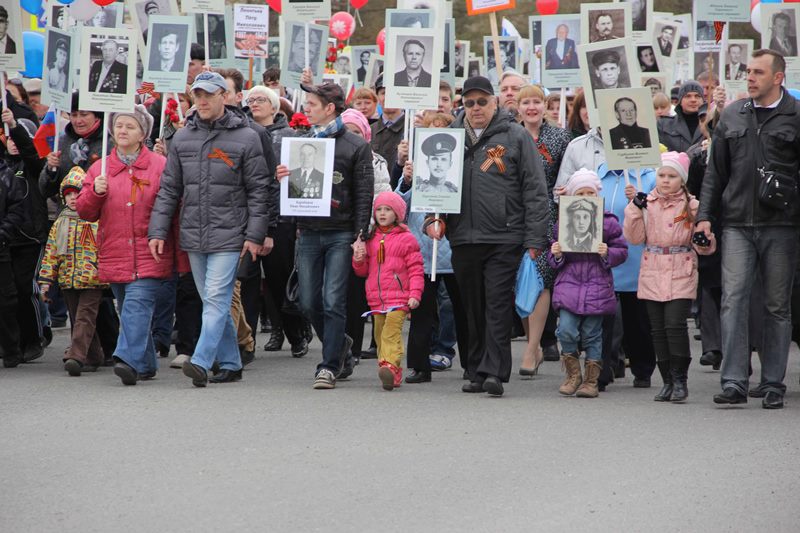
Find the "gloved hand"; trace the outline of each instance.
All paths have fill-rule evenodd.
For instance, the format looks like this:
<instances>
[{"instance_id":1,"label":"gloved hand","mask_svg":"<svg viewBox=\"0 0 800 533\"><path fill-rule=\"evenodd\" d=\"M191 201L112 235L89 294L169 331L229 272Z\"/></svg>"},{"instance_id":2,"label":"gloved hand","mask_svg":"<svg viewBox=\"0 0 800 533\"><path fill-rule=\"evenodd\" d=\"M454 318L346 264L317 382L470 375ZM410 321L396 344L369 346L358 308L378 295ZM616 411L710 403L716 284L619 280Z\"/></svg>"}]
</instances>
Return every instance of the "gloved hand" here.
<instances>
[{"instance_id":1,"label":"gloved hand","mask_svg":"<svg viewBox=\"0 0 800 533\"><path fill-rule=\"evenodd\" d=\"M647 209L647 193L643 192L638 192L632 200L633 204L637 207L641 209Z\"/></svg>"}]
</instances>

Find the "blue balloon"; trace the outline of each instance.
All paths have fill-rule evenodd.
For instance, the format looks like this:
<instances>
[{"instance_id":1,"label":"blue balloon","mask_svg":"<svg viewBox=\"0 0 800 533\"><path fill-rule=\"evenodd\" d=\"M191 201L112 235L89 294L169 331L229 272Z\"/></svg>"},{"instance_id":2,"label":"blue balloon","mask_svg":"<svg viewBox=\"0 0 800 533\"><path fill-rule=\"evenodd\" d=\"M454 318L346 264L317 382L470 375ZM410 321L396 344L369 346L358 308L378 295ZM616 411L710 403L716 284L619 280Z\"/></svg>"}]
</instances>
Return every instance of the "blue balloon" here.
<instances>
[{"instance_id":1,"label":"blue balloon","mask_svg":"<svg viewBox=\"0 0 800 533\"><path fill-rule=\"evenodd\" d=\"M31 31L25 31L22 36L26 70L21 73L24 76L30 78L42 78L44 56L44 49L45 39L43 34Z\"/></svg>"},{"instance_id":2,"label":"blue balloon","mask_svg":"<svg viewBox=\"0 0 800 533\"><path fill-rule=\"evenodd\" d=\"M781 3L784 1L782 0L761 0L760 4L761 3L763 4L774 3Z\"/></svg>"},{"instance_id":3,"label":"blue balloon","mask_svg":"<svg viewBox=\"0 0 800 533\"><path fill-rule=\"evenodd\" d=\"M792 88L786 89L788 90L786 91L796 99L800 100L800 89Z\"/></svg>"},{"instance_id":4,"label":"blue balloon","mask_svg":"<svg viewBox=\"0 0 800 533\"><path fill-rule=\"evenodd\" d=\"M20 0L20 4L23 9L29 13L37 15L43 12L42 0Z\"/></svg>"}]
</instances>

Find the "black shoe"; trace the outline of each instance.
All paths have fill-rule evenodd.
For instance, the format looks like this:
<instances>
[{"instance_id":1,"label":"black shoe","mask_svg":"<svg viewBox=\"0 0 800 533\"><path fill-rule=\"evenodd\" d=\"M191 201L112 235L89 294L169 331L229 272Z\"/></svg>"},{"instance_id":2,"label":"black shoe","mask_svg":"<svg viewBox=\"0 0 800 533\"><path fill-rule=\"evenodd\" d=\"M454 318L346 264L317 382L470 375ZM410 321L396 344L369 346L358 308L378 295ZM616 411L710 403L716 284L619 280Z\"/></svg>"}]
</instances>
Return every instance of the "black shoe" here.
<instances>
[{"instance_id":1,"label":"black shoe","mask_svg":"<svg viewBox=\"0 0 800 533\"><path fill-rule=\"evenodd\" d=\"M719 404L743 404L747 403L747 396L741 393L732 387L724 389L722 393L714 396L713 399L714 403Z\"/></svg>"},{"instance_id":2,"label":"black shoe","mask_svg":"<svg viewBox=\"0 0 800 533\"><path fill-rule=\"evenodd\" d=\"M615 367L614 370L614 378L617 379L621 379L625 377L625 365L624 361L619 361Z\"/></svg>"},{"instance_id":3,"label":"black shoe","mask_svg":"<svg viewBox=\"0 0 800 533\"><path fill-rule=\"evenodd\" d=\"M654 401L661 402L667 402L671 400L673 391L673 379L670 370L670 361L668 360L657 361L657 366L661 375L664 384L659 392L654 398Z\"/></svg>"},{"instance_id":4,"label":"black shoe","mask_svg":"<svg viewBox=\"0 0 800 533\"><path fill-rule=\"evenodd\" d=\"M465 369L463 372L462 376L462 380L471 380L468 370Z\"/></svg>"},{"instance_id":5,"label":"black shoe","mask_svg":"<svg viewBox=\"0 0 800 533\"><path fill-rule=\"evenodd\" d=\"M22 357L22 362L27 363L31 362L41 357L44 353L44 348L39 340L26 347Z\"/></svg>"},{"instance_id":6,"label":"black shoe","mask_svg":"<svg viewBox=\"0 0 800 533\"><path fill-rule=\"evenodd\" d=\"M66 319L62 320L54 319L51 318L51 323L50 327L55 329L56 328L65 328L67 324Z\"/></svg>"},{"instance_id":7,"label":"black shoe","mask_svg":"<svg viewBox=\"0 0 800 533\"><path fill-rule=\"evenodd\" d=\"M699 361L701 366L711 366L715 370L719 370L722 360L722 356L721 352L717 351L707 351L709 352L704 352Z\"/></svg>"},{"instance_id":8,"label":"black shoe","mask_svg":"<svg viewBox=\"0 0 800 533\"><path fill-rule=\"evenodd\" d=\"M762 401L762 408L767 409L782 409L784 406L783 396L778 393L774 391L768 391L765 395Z\"/></svg>"},{"instance_id":9,"label":"black shoe","mask_svg":"<svg viewBox=\"0 0 800 533\"><path fill-rule=\"evenodd\" d=\"M231 370L223 369L208 380L211 383L228 383L238 381L242 379L242 370Z\"/></svg>"},{"instance_id":10,"label":"black shoe","mask_svg":"<svg viewBox=\"0 0 800 533\"><path fill-rule=\"evenodd\" d=\"M307 354L309 349L309 345L308 341L303 337L301 341L291 346L291 353L293 357L298 358L302 358Z\"/></svg>"},{"instance_id":11,"label":"black shoe","mask_svg":"<svg viewBox=\"0 0 800 533\"><path fill-rule=\"evenodd\" d=\"M155 378L157 373L154 369L153 371L150 371L143 373L138 374L138 380L141 381L147 381L151 380Z\"/></svg>"},{"instance_id":12,"label":"black shoe","mask_svg":"<svg viewBox=\"0 0 800 533\"><path fill-rule=\"evenodd\" d=\"M339 357L339 368L335 375L336 379L343 379L339 376L343 374L349 362L351 367L350 372L346 377L352 374L352 358L351 351L353 344L353 339L349 335L345 334L345 337Z\"/></svg>"},{"instance_id":13,"label":"black shoe","mask_svg":"<svg viewBox=\"0 0 800 533\"><path fill-rule=\"evenodd\" d=\"M409 384L413 384L431 382L431 371L421 370L412 369L411 373L405 378L405 382Z\"/></svg>"},{"instance_id":14,"label":"black shoe","mask_svg":"<svg viewBox=\"0 0 800 533\"><path fill-rule=\"evenodd\" d=\"M82 372L83 364L79 361L75 359L67 359L64 363L64 369L68 374L69 376L76 377L80 377Z\"/></svg>"},{"instance_id":15,"label":"black shoe","mask_svg":"<svg viewBox=\"0 0 800 533\"><path fill-rule=\"evenodd\" d=\"M42 330L43 340L42 344L44 348L48 347L51 344L53 336L52 329L50 326L43 326Z\"/></svg>"},{"instance_id":16,"label":"black shoe","mask_svg":"<svg viewBox=\"0 0 800 533\"><path fill-rule=\"evenodd\" d=\"M375 347L371 347L366 350L361 352L361 359L377 359L377 348Z\"/></svg>"},{"instance_id":17,"label":"black shoe","mask_svg":"<svg viewBox=\"0 0 800 533\"><path fill-rule=\"evenodd\" d=\"M169 356L170 348L168 345L166 346L161 343L157 342L155 344L155 349L159 356L160 357L165 358Z\"/></svg>"},{"instance_id":18,"label":"black shoe","mask_svg":"<svg viewBox=\"0 0 800 533\"><path fill-rule=\"evenodd\" d=\"M349 378L353 374L355 365L355 358L348 354L344 365L342 369L336 377L337 380L345 380Z\"/></svg>"},{"instance_id":19,"label":"black shoe","mask_svg":"<svg viewBox=\"0 0 800 533\"><path fill-rule=\"evenodd\" d=\"M634 388L650 388L651 386L651 379L649 378L634 378L633 385Z\"/></svg>"},{"instance_id":20,"label":"black shoe","mask_svg":"<svg viewBox=\"0 0 800 533\"><path fill-rule=\"evenodd\" d=\"M550 345L541 347L544 355L544 361L560 361L560 353L558 347L556 343Z\"/></svg>"},{"instance_id":21,"label":"black shoe","mask_svg":"<svg viewBox=\"0 0 800 533\"><path fill-rule=\"evenodd\" d=\"M462 385L462 392L469 393L481 393L485 392L482 383L474 382L470 382Z\"/></svg>"},{"instance_id":22,"label":"black shoe","mask_svg":"<svg viewBox=\"0 0 800 533\"><path fill-rule=\"evenodd\" d=\"M255 353L252 351L248 351L240 348L240 357L241 363L243 367L248 365L254 361L255 357Z\"/></svg>"},{"instance_id":23,"label":"black shoe","mask_svg":"<svg viewBox=\"0 0 800 533\"><path fill-rule=\"evenodd\" d=\"M135 386L138 379L138 374L131 366L120 360L117 360L114 366L114 374L119 377L122 383L127 386Z\"/></svg>"},{"instance_id":24,"label":"black shoe","mask_svg":"<svg viewBox=\"0 0 800 533\"><path fill-rule=\"evenodd\" d=\"M269 318L265 318L261 323L261 327L260 329L261 333L270 333L273 329Z\"/></svg>"},{"instance_id":25,"label":"black shoe","mask_svg":"<svg viewBox=\"0 0 800 533\"><path fill-rule=\"evenodd\" d=\"M764 398L766 394L766 393L763 388L758 387L757 388L751 389L749 390L748 395L751 398Z\"/></svg>"},{"instance_id":26,"label":"black shoe","mask_svg":"<svg viewBox=\"0 0 800 533\"><path fill-rule=\"evenodd\" d=\"M493 376L488 376L485 380L483 384L483 390L491 396L499 397L503 395L504 389L501 381L497 377Z\"/></svg>"},{"instance_id":27,"label":"black shoe","mask_svg":"<svg viewBox=\"0 0 800 533\"><path fill-rule=\"evenodd\" d=\"M6 368L14 368L18 366L22 363L21 358L9 358L4 356L3 359L3 367Z\"/></svg>"},{"instance_id":28,"label":"black shoe","mask_svg":"<svg viewBox=\"0 0 800 533\"><path fill-rule=\"evenodd\" d=\"M283 331L277 329L272 331L271 337L264 347L264 350L269 352L276 351L280 351L283 345L285 337Z\"/></svg>"},{"instance_id":29,"label":"black shoe","mask_svg":"<svg viewBox=\"0 0 800 533\"><path fill-rule=\"evenodd\" d=\"M183 365L182 370L184 375L192 379L192 384L196 387L206 387L208 380L207 373L205 369L188 361Z\"/></svg>"}]
</instances>

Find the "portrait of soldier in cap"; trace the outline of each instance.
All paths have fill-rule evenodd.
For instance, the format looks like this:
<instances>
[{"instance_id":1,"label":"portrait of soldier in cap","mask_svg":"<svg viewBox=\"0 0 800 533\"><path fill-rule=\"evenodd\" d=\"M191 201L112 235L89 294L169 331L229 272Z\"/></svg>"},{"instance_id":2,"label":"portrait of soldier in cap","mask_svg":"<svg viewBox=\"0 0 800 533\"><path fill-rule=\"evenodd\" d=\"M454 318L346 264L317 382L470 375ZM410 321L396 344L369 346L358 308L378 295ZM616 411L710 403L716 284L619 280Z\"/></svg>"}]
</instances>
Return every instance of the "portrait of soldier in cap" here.
<instances>
[{"instance_id":1,"label":"portrait of soldier in cap","mask_svg":"<svg viewBox=\"0 0 800 533\"><path fill-rule=\"evenodd\" d=\"M453 152L456 148L457 142L452 136L445 133L436 133L424 140L421 147L422 152L426 158L426 164L429 174L428 178L419 177L415 178L416 188L419 192L442 193L458 193L458 187L452 182L447 180L447 175L453 164Z\"/></svg>"},{"instance_id":2,"label":"portrait of soldier in cap","mask_svg":"<svg viewBox=\"0 0 800 533\"><path fill-rule=\"evenodd\" d=\"M652 148L649 130L637 124L637 105L633 99L627 97L623 97L616 100L614 104L614 109L616 118L619 124L609 131L612 149L618 150Z\"/></svg>"},{"instance_id":3,"label":"portrait of soldier in cap","mask_svg":"<svg viewBox=\"0 0 800 533\"><path fill-rule=\"evenodd\" d=\"M591 54L590 63L592 66L592 71L591 82L596 102L596 91L602 89L628 88L630 85L627 73L623 67L621 59L621 53L615 49L601 50Z\"/></svg>"},{"instance_id":4,"label":"portrait of soldier in cap","mask_svg":"<svg viewBox=\"0 0 800 533\"><path fill-rule=\"evenodd\" d=\"M617 13L625 13L621 10L607 10L599 11L591 20L593 21L590 26L592 31L589 39L589 43L606 41L625 37L624 31L620 31L616 28L614 19Z\"/></svg>"},{"instance_id":5,"label":"portrait of soldier in cap","mask_svg":"<svg viewBox=\"0 0 800 533\"><path fill-rule=\"evenodd\" d=\"M157 15L161 14L161 8L156 0L148 0L144 3L143 10L144 16L140 17L141 27L143 30L142 34L145 44L147 44L148 40L149 17L152 15Z\"/></svg>"},{"instance_id":6,"label":"portrait of soldier in cap","mask_svg":"<svg viewBox=\"0 0 800 533\"><path fill-rule=\"evenodd\" d=\"M315 167L315 161L317 153L317 147L310 143L305 143L300 146L299 151L300 166L290 171L288 198L300 198L321 199L323 195L323 184L324 176L322 171Z\"/></svg>"}]
</instances>

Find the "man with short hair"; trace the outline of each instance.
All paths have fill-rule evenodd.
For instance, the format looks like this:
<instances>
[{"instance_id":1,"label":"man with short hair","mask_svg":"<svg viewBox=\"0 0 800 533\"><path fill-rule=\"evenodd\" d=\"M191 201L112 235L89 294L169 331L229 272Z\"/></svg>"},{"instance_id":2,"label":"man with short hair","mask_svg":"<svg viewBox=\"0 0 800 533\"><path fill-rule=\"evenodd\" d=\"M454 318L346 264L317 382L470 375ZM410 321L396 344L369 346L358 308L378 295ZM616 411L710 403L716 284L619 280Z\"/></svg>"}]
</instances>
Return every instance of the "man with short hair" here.
<instances>
[{"instance_id":1,"label":"man with short hair","mask_svg":"<svg viewBox=\"0 0 800 533\"><path fill-rule=\"evenodd\" d=\"M731 44L728 49L728 63L725 67L725 79L738 81L746 79L746 65L741 62L742 57L742 47L738 44Z\"/></svg>"},{"instance_id":2,"label":"man with short hair","mask_svg":"<svg viewBox=\"0 0 800 533\"><path fill-rule=\"evenodd\" d=\"M464 82L462 101L466 112L453 123L452 128L463 128L466 133L462 186L461 213L446 216L446 234L452 248L452 264L467 315L469 336L468 368L467 372L470 382L461 389L468 393L487 392L494 397L504 393L502 382L508 382L511 372L511 356L509 319L513 311L513 289L520 260L525 252L536 258L548 246L547 231L548 225L547 188L540 156L532 137L518 124L512 121L506 111L498 108L491 82L486 77L473 77ZM441 222L437 231L431 216L424 225L431 238L440 238L445 232Z\"/></svg>"},{"instance_id":3,"label":"man with short hair","mask_svg":"<svg viewBox=\"0 0 800 533\"><path fill-rule=\"evenodd\" d=\"M424 44L420 41L416 39L409 39L402 47L405 68L395 73L394 78L394 84L398 87L431 87L432 81L431 74L425 71L423 67L423 62L426 52Z\"/></svg>"},{"instance_id":4,"label":"man with short hair","mask_svg":"<svg viewBox=\"0 0 800 533\"><path fill-rule=\"evenodd\" d=\"M548 40L545 46L545 68L550 70L567 69L574 69L579 68L575 40L568 38L569 30L568 24L561 24L556 27L556 37Z\"/></svg>"},{"instance_id":5,"label":"man with short hair","mask_svg":"<svg viewBox=\"0 0 800 533\"><path fill-rule=\"evenodd\" d=\"M648 129L637 125L637 106L634 100L626 96L615 101L614 106L615 114L619 124L609 131L612 149L616 150L625 149L633 149L648 148L652 147L650 136Z\"/></svg>"},{"instance_id":6,"label":"man with short hair","mask_svg":"<svg viewBox=\"0 0 800 533\"><path fill-rule=\"evenodd\" d=\"M597 14L593 27L595 32L589 42L600 42L621 38L623 37L614 33L614 23L612 15L608 12L602 11Z\"/></svg>"},{"instance_id":7,"label":"man with short hair","mask_svg":"<svg viewBox=\"0 0 800 533\"><path fill-rule=\"evenodd\" d=\"M190 59L187 74L187 84L192 85L196 76L202 72L205 65L205 50L203 46L197 43L192 43L190 49Z\"/></svg>"},{"instance_id":8,"label":"man with short hair","mask_svg":"<svg viewBox=\"0 0 800 533\"><path fill-rule=\"evenodd\" d=\"M429 174L428 180L419 176L415 178L415 189L420 192L443 193L458 193L458 187L452 182L447 180L447 174L453 163L453 152L457 146L452 136L442 133L429 136L422 144L421 149L426 158L426 164Z\"/></svg>"},{"instance_id":9,"label":"man with short hair","mask_svg":"<svg viewBox=\"0 0 800 533\"><path fill-rule=\"evenodd\" d=\"M4 6L0 6L0 49L4 50L5 54L16 54L16 42L8 35L9 21L9 17L8 12Z\"/></svg>"},{"instance_id":10,"label":"man with short hair","mask_svg":"<svg viewBox=\"0 0 800 533\"><path fill-rule=\"evenodd\" d=\"M790 34L789 29L792 23L791 18L787 12L783 11L779 11L772 16L772 36L770 40L768 48L784 56L789 57L797 56L798 52L797 41L797 36Z\"/></svg>"},{"instance_id":11,"label":"man with short hair","mask_svg":"<svg viewBox=\"0 0 800 533\"><path fill-rule=\"evenodd\" d=\"M499 102L500 107L507 110L516 117L517 113L517 104L516 97L520 90L528 84L526 80L518 73L514 71L507 71L502 75L499 86L500 92Z\"/></svg>"},{"instance_id":12,"label":"man with short hair","mask_svg":"<svg viewBox=\"0 0 800 533\"><path fill-rule=\"evenodd\" d=\"M114 40L108 39L101 44L102 60L96 61L92 64L89 73L89 82L88 91L93 92L122 94L126 92L127 84L127 65L117 61L118 51L118 45Z\"/></svg>"},{"instance_id":13,"label":"man with short hair","mask_svg":"<svg viewBox=\"0 0 800 533\"><path fill-rule=\"evenodd\" d=\"M661 55L667 57L671 56L675 31L675 27L671 26L664 26L661 31L657 41L659 47L661 52Z\"/></svg>"},{"instance_id":14,"label":"man with short hair","mask_svg":"<svg viewBox=\"0 0 800 533\"><path fill-rule=\"evenodd\" d=\"M367 70L370 60L372 52L369 50L362 50L359 54L359 63L360 65L356 71L357 77L357 82L362 85L366 79Z\"/></svg>"},{"instance_id":15,"label":"man with short hair","mask_svg":"<svg viewBox=\"0 0 800 533\"><path fill-rule=\"evenodd\" d=\"M749 397L763 397L762 408L781 409L786 388L784 382L792 331L790 301L798 254L798 225L800 221L800 206L796 203L783 207L765 203L761 193L761 184L767 173L776 175L782 182L794 184L800 169L800 104L783 89L786 65L784 58L774 51L761 49L754 52L748 64L747 84L749 97L726 105L716 126L709 151L708 167L703 181L696 229L711 237L712 222L721 227L722 295L720 318L722 345L721 393L713 397L716 404L743 404ZM748 339L749 301L756 279L760 274L764 306L760 383L756 389L748 391L752 339Z\"/></svg>"},{"instance_id":16,"label":"man with short hair","mask_svg":"<svg viewBox=\"0 0 800 533\"><path fill-rule=\"evenodd\" d=\"M195 282L203 303L201 332L191 359L183 364L183 372L196 387L205 387L208 381L222 383L240 380L242 364L230 310L237 270L243 257L253 261L262 250L268 226L267 168L259 135L250 128L247 116L239 109L225 105L226 81L219 73L203 72L197 76L191 90L197 111L187 118L185 127L178 130L170 142L167 164L161 179L160 189L152 211L148 234L151 252L157 260L163 252L164 241L171 230L174 215L180 203L180 246L188 253ZM220 370L210 381L208 373L216 359Z\"/></svg>"},{"instance_id":17,"label":"man with short hair","mask_svg":"<svg viewBox=\"0 0 800 533\"><path fill-rule=\"evenodd\" d=\"M353 341L346 333L347 288L351 270L352 243L367 234L371 212L374 187L372 152L368 143L361 137L349 131L338 116L345 110L345 96L339 84L300 85L306 93L305 113L313 127L311 133L312 137L335 139L330 214L326 217L297 217L298 237L296 246L299 281L299 303L304 314L311 322L322 344L322 362L317 366L313 389L334 389L339 375L343 372ZM278 180L290 176L290 169L280 164L277 173Z\"/></svg>"},{"instance_id":18,"label":"man with short hair","mask_svg":"<svg viewBox=\"0 0 800 533\"><path fill-rule=\"evenodd\" d=\"M176 61L177 54L180 52L180 45L177 32L173 31L167 31L159 40L157 47L159 61L157 70L163 72L181 72L183 69L183 65Z\"/></svg>"},{"instance_id":19,"label":"man with short hair","mask_svg":"<svg viewBox=\"0 0 800 533\"><path fill-rule=\"evenodd\" d=\"M688 80L681 85L678 94L678 100L673 115L659 118L657 124L659 136L659 142L665 146L668 151L687 152L691 146L702 140L703 136L700 124L706 114L706 103L703 96L703 87L696 80Z\"/></svg>"},{"instance_id":20,"label":"man with short hair","mask_svg":"<svg viewBox=\"0 0 800 533\"><path fill-rule=\"evenodd\" d=\"M594 76L592 78L592 87L594 91L601 89L610 89L619 88L619 81L621 73L620 68L620 56L615 50L607 50L601 51L593 55L592 60Z\"/></svg>"}]
</instances>

